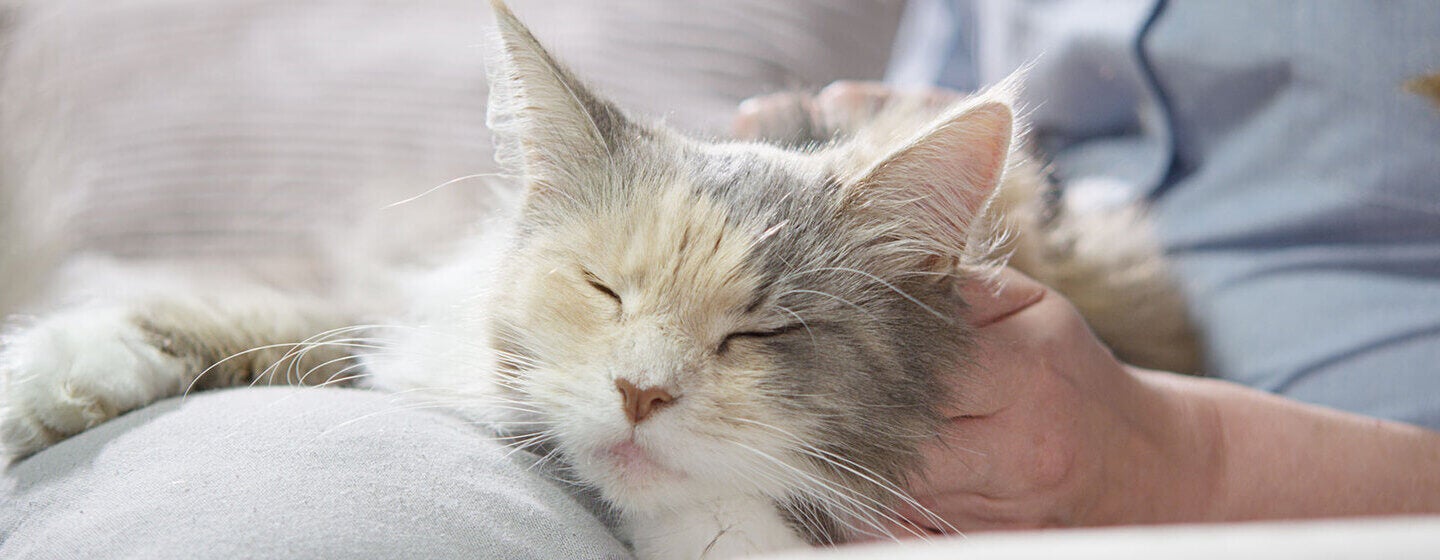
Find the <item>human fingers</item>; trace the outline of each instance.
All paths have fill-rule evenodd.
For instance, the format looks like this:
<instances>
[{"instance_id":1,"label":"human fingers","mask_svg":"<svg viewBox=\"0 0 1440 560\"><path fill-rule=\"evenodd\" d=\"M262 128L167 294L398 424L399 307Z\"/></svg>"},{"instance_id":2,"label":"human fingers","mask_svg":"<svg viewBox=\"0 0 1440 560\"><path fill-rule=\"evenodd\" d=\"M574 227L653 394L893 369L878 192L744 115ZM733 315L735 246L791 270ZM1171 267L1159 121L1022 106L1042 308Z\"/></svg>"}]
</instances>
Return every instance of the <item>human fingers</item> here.
<instances>
[{"instance_id":1,"label":"human fingers","mask_svg":"<svg viewBox=\"0 0 1440 560\"><path fill-rule=\"evenodd\" d=\"M1017 270L1004 268L994 277L971 279L961 286L962 297L968 305L965 319L971 328L969 336L975 337L971 352L964 362L955 365L955 370L944 376L949 397L941 410L949 418L972 417L988 415L1004 407L1015 399L1029 377L1034 355L1014 346L1008 328L999 328L1022 313L1033 313L1036 306L1045 303L1047 288ZM998 335L993 331L1007 331Z\"/></svg>"},{"instance_id":2,"label":"human fingers","mask_svg":"<svg viewBox=\"0 0 1440 560\"><path fill-rule=\"evenodd\" d=\"M1046 287L1017 270L1005 266L994 278L977 278L968 281L961 286L962 297L969 307L965 317L972 328L984 329L1004 319L1012 316L1040 302L1048 291Z\"/></svg>"},{"instance_id":3,"label":"human fingers","mask_svg":"<svg viewBox=\"0 0 1440 560\"><path fill-rule=\"evenodd\" d=\"M910 88L898 87L881 82L869 81L840 80L832 83L824 88L815 96L817 106L823 110L833 110L850 112L878 110L893 101L904 101L914 106L929 107L939 107L948 105L965 97L963 93L943 88Z\"/></svg>"},{"instance_id":4,"label":"human fingers","mask_svg":"<svg viewBox=\"0 0 1440 560\"><path fill-rule=\"evenodd\" d=\"M1043 475L1050 465L1064 465L1067 458L1050 455L1065 436L1062 428L1073 423L1072 415L1081 405L1073 383L1065 382L1070 370L1108 368L1116 365L1069 302L1018 271L1006 269L993 281L975 281L961 288L970 304L969 321L976 327L970 360L947 377L948 397L942 411L948 420L938 439L925 450L927 479L918 480L913 487L919 491L934 493L962 490L991 493L1016 490L1014 475L1026 473Z\"/></svg>"},{"instance_id":5,"label":"human fingers","mask_svg":"<svg viewBox=\"0 0 1440 560\"><path fill-rule=\"evenodd\" d=\"M1085 421L1076 401L1061 385L1041 382L1026 388L1026 394L993 413L952 417L937 437L922 448L922 474L911 479L909 489L917 495L933 497L937 505L947 505L954 511L971 511L976 507L1008 502L1053 488L1064 481L1076 460L1077 443L1072 424ZM978 503L956 505L955 496L973 496ZM1000 517L997 512L988 517Z\"/></svg>"},{"instance_id":6,"label":"human fingers","mask_svg":"<svg viewBox=\"0 0 1440 560\"><path fill-rule=\"evenodd\" d=\"M1067 383L1054 383L1047 379L1036 379L1022 388L1024 394L993 413L952 418L936 440L922 448L923 465L920 474L911 479L907 488L930 513L920 517L906 515L910 519L930 528L969 530L1072 525L1076 523L1075 497L1084 494L1084 488L1076 482L1092 457L1096 426L1093 416ZM934 523L935 515L946 523Z\"/></svg>"},{"instance_id":7,"label":"human fingers","mask_svg":"<svg viewBox=\"0 0 1440 560\"><path fill-rule=\"evenodd\" d=\"M1084 319L1068 300L1018 271L1006 268L992 281L976 280L960 288L970 305L967 314L974 339L970 356L945 378L948 396L941 410L952 422L985 418L1017 406L1057 406L1067 390L1071 391L1109 379L1120 366L1107 347L1097 339Z\"/></svg>"},{"instance_id":8,"label":"human fingers","mask_svg":"<svg viewBox=\"0 0 1440 560\"><path fill-rule=\"evenodd\" d=\"M891 88L880 82L837 81L820 90L815 96L814 115L817 123L826 130L837 131L851 130L872 117L882 109L894 93Z\"/></svg>"},{"instance_id":9,"label":"human fingers","mask_svg":"<svg viewBox=\"0 0 1440 560\"><path fill-rule=\"evenodd\" d=\"M826 130L835 131L852 130L871 119L883 109L896 103L903 103L908 107L917 109L944 107L964 97L958 92L940 88L899 88L882 82L866 81L841 81L832 83L821 90L815 97L814 117Z\"/></svg>"},{"instance_id":10,"label":"human fingers","mask_svg":"<svg viewBox=\"0 0 1440 560\"><path fill-rule=\"evenodd\" d=\"M813 119L814 99L810 94L797 92L781 92L752 97L742 101L731 124L731 132L735 138L743 140L756 140L782 138L801 128L808 128L809 122Z\"/></svg>"},{"instance_id":11,"label":"human fingers","mask_svg":"<svg viewBox=\"0 0 1440 560\"><path fill-rule=\"evenodd\" d=\"M800 92L782 92L755 96L742 101L732 122L732 135L738 139L753 140L787 138L798 130L813 130L822 134L851 129L875 114L893 94L890 88L878 82L839 81L827 86L814 95Z\"/></svg>"}]
</instances>

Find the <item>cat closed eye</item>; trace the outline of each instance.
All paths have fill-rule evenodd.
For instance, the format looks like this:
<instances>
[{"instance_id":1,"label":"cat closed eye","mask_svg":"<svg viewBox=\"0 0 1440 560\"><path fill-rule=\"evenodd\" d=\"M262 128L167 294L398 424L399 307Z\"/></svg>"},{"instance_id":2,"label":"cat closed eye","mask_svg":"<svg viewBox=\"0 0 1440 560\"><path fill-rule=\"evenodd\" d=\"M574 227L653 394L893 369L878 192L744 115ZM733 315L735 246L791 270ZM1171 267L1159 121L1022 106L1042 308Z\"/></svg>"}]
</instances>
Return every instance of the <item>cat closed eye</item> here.
<instances>
[{"instance_id":1,"label":"cat closed eye","mask_svg":"<svg viewBox=\"0 0 1440 560\"><path fill-rule=\"evenodd\" d=\"M794 324L770 330L756 331L742 331L731 333L724 338L717 349L717 354L725 354L729 349L730 345L734 340L747 338L754 339L772 338L787 334L806 327L801 324Z\"/></svg>"},{"instance_id":2,"label":"cat closed eye","mask_svg":"<svg viewBox=\"0 0 1440 560\"><path fill-rule=\"evenodd\" d=\"M619 294L609 287L599 281L599 279L589 272L585 272L584 275L587 283L598 292L614 300L618 304L622 304L623 301Z\"/></svg>"}]
</instances>

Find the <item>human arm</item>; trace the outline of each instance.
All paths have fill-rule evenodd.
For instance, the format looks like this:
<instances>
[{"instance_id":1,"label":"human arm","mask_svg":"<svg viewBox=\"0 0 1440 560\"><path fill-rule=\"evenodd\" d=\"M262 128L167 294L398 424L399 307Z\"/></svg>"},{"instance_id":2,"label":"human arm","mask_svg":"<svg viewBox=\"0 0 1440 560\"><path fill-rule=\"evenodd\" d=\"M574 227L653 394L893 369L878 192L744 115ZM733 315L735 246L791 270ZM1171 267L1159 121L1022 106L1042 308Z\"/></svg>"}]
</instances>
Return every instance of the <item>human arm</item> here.
<instances>
[{"instance_id":1,"label":"human arm","mask_svg":"<svg viewBox=\"0 0 1440 560\"><path fill-rule=\"evenodd\" d=\"M952 421L939 442L928 450L925 474L911 489L922 503L960 530L1216 521L1440 512L1440 435L1422 429L1303 404L1222 381L1143 370L1118 363L1093 336L1068 301L1019 273L1006 271L1002 289L978 285L971 288L971 322L979 327L978 361L970 375L957 377Z\"/></svg>"},{"instance_id":2,"label":"human arm","mask_svg":"<svg viewBox=\"0 0 1440 560\"><path fill-rule=\"evenodd\" d=\"M1222 381L1180 377L1167 373L1135 370L1135 374L1176 398L1212 408L1215 420L1209 422L1222 451L1217 469L1222 486L1215 491L1216 499L1204 521L1328 517L1440 512L1440 434L1411 425L1366 417L1307 404Z\"/></svg>"}]
</instances>

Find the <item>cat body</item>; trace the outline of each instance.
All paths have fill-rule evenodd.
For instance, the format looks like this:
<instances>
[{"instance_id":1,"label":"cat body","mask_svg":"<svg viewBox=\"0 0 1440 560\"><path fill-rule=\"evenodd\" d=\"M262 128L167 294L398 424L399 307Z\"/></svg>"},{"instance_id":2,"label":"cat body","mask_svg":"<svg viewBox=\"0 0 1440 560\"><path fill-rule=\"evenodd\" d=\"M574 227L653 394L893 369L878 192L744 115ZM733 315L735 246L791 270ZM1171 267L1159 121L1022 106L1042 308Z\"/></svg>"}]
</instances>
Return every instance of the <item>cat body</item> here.
<instances>
[{"instance_id":1,"label":"cat body","mask_svg":"<svg viewBox=\"0 0 1440 560\"><path fill-rule=\"evenodd\" d=\"M555 61L502 4L496 4L499 35L491 64L491 123L503 162L521 178L524 199L442 268L366 302L339 302L302 291L199 282L49 314L10 334L0 352L0 437L10 454L25 455L129 410L192 389L258 383L365 383L429 399L486 422L507 441L558 457L574 477L596 488L619 513L630 541L642 558L722 558L885 533L900 503L922 511L902 490L919 463L919 446L941 428L948 387L962 387L972 343L958 286L1006 257L1067 294L1099 293L1089 316L1138 331L1123 342L1177 370L1195 355L1182 310L1152 245L1092 243L1082 229L1044 220L1042 175L1019 154L1008 85L937 108L894 107L798 148L759 142L701 141L634 119L593 93ZM407 316L410 327L384 329L346 328L373 316ZM1159 308L1143 330L1123 318L1136 307Z\"/></svg>"}]
</instances>

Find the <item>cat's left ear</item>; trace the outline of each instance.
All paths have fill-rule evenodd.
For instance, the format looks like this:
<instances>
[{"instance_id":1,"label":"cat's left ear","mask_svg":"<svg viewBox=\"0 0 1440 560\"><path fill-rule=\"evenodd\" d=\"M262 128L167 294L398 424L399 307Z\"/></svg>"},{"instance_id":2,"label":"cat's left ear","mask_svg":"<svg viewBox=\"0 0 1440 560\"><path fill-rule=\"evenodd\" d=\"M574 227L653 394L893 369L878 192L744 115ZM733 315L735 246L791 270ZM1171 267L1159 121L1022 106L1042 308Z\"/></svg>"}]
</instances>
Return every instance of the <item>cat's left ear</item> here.
<instances>
[{"instance_id":1,"label":"cat's left ear","mask_svg":"<svg viewBox=\"0 0 1440 560\"><path fill-rule=\"evenodd\" d=\"M589 177L606 170L617 144L634 128L618 108L595 95L551 56L501 0L491 0L498 30L489 46L487 69L490 90L487 123L496 139L496 159L506 168L523 173L532 192L559 191L565 198L574 199Z\"/></svg>"},{"instance_id":2,"label":"cat's left ear","mask_svg":"<svg viewBox=\"0 0 1440 560\"><path fill-rule=\"evenodd\" d=\"M882 212L889 217L902 220L907 234L925 243L941 256L963 258L981 215L1002 180L1009 161L1015 122L1010 96L990 92L960 103L933 121L927 128L872 164L845 192L847 206Z\"/></svg>"}]
</instances>

